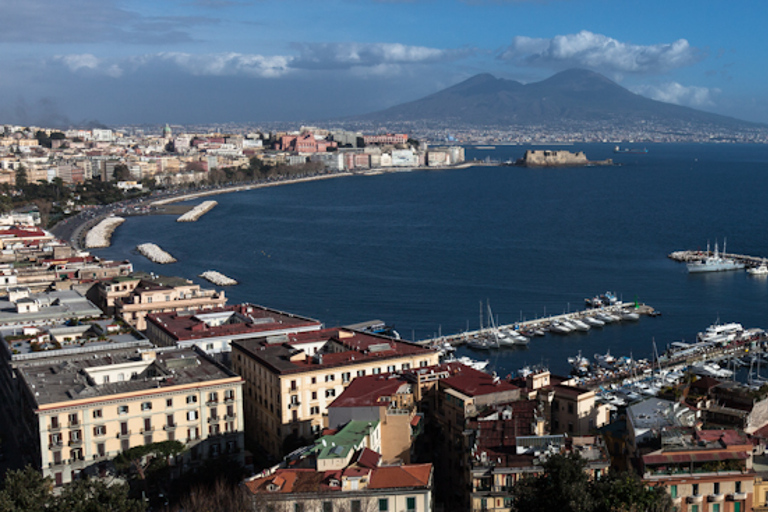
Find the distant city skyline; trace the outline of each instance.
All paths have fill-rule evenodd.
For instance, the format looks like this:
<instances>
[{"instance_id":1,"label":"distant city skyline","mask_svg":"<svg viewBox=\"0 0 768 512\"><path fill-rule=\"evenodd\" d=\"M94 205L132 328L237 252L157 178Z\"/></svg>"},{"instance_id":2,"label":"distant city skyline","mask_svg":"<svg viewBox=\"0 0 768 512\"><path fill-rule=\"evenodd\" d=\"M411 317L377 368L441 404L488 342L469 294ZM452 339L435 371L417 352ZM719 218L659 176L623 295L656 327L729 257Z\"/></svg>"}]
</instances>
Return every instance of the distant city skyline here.
<instances>
[{"instance_id":1,"label":"distant city skyline","mask_svg":"<svg viewBox=\"0 0 768 512\"><path fill-rule=\"evenodd\" d=\"M95 119L107 125L151 123L300 122L363 114L419 98L483 72L525 83L542 80L564 69L576 67L594 70L642 96L755 122L768 123L765 56L764 5L756 0L725 3L713 1L653 0L633 6L608 0L331 0L327 2L243 0L167 0L157 1L73 0L68 2L0 0L0 123L62 125Z\"/></svg>"}]
</instances>

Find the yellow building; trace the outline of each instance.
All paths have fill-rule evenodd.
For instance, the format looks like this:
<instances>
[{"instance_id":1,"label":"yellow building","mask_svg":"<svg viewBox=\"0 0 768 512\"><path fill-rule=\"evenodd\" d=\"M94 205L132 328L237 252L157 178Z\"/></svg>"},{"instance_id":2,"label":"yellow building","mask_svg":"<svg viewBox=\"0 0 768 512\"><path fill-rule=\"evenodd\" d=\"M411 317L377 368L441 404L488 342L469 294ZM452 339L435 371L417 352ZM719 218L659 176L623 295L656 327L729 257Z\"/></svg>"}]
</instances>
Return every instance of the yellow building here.
<instances>
[{"instance_id":1,"label":"yellow building","mask_svg":"<svg viewBox=\"0 0 768 512\"><path fill-rule=\"evenodd\" d=\"M108 315L114 314L121 317L127 322L142 331L147 328L146 316L151 313L163 313L194 309L205 309L220 308L226 305L227 300L224 291L206 290L189 280L181 278L135 274L132 276L120 277L99 284L94 298L98 306Z\"/></svg>"},{"instance_id":2,"label":"yellow building","mask_svg":"<svg viewBox=\"0 0 768 512\"><path fill-rule=\"evenodd\" d=\"M232 341L232 369L246 380L245 412L246 416L246 437L249 443L259 446L273 456L277 457L308 440L327 425L326 408L349 384L355 377L387 373L434 365L438 362L438 353L414 344L342 328L289 335L278 339L261 338Z\"/></svg>"},{"instance_id":3,"label":"yellow building","mask_svg":"<svg viewBox=\"0 0 768 512\"><path fill-rule=\"evenodd\" d=\"M225 454L243 463L242 379L195 349L156 349L90 352L87 357L36 361L16 367L21 395L21 417L17 423L19 444L29 450L28 459L46 475L52 477L57 486L69 482L81 472L102 475L110 469L109 461L121 452L133 447L171 440L185 443L187 450L175 463L183 468L200 460Z\"/></svg>"}]
</instances>

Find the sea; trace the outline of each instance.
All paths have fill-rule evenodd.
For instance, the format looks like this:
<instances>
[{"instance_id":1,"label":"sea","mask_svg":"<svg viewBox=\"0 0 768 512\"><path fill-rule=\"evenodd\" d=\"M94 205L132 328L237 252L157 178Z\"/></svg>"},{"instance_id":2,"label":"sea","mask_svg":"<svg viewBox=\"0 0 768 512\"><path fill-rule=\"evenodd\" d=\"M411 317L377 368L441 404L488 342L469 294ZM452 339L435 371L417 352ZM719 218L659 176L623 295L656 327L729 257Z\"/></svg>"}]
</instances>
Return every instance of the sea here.
<instances>
[{"instance_id":1,"label":"sea","mask_svg":"<svg viewBox=\"0 0 768 512\"><path fill-rule=\"evenodd\" d=\"M111 247L93 252L108 259L130 259L137 270L186 277L208 288L215 286L196 276L212 268L241 283L225 289L230 304L250 302L318 319L330 327L377 319L392 325L405 340L418 340L475 329L491 315L501 325L585 308L584 298L611 291L625 301L639 301L658 309L663 315L593 329L587 333L533 338L528 347L477 352L462 346L458 354L490 361L490 369L505 377L524 366L543 364L556 374L568 374L567 358L581 352L585 357L606 353L644 358L663 351L674 341L693 341L697 333L713 323L740 322L746 327L768 328L768 279L751 276L743 271L688 275L685 265L667 258L674 251L727 245L728 252L768 257L768 146L725 144L623 144L627 148L649 150L645 153L614 153L614 142L547 146L496 146L492 149L466 148L466 159L505 161L520 158L527 149L584 151L590 160L614 159L615 166L532 169L503 166L473 166L465 169L419 170L321 180L215 196L218 205L195 223L177 223L172 215L132 216L113 234ZM135 251L137 243L155 242L179 260L171 265L153 264Z\"/></svg>"}]
</instances>

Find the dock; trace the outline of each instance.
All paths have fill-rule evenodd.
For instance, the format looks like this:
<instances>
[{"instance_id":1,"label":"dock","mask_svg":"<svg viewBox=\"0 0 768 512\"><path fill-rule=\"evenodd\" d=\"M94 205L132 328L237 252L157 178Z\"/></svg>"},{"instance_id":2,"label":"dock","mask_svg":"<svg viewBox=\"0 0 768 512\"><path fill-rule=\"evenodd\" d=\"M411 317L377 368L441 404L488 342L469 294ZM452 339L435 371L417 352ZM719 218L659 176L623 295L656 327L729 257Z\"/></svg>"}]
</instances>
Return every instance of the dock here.
<instances>
[{"instance_id":1,"label":"dock","mask_svg":"<svg viewBox=\"0 0 768 512\"><path fill-rule=\"evenodd\" d=\"M694 261L698 261L710 256L714 255L714 251L695 251L686 250L682 251L676 251L669 254L668 257L674 261L687 263ZM738 261L745 264L747 268L759 266L766 258L761 256L754 256L737 254L720 252L720 256Z\"/></svg>"},{"instance_id":2,"label":"dock","mask_svg":"<svg viewBox=\"0 0 768 512\"><path fill-rule=\"evenodd\" d=\"M524 331L532 331L538 329L548 330L551 324L564 320L581 319L587 316L595 316L600 313L619 313L630 309L640 315L653 315L655 310L650 306L633 302L623 302L619 301L611 305L562 314L530 320L517 322L510 324L497 326L497 329ZM446 343L455 346L463 345L470 339L491 337L494 329L490 327L441 336L414 342L421 345L436 345Z\"/></svg>"}]
</instances>

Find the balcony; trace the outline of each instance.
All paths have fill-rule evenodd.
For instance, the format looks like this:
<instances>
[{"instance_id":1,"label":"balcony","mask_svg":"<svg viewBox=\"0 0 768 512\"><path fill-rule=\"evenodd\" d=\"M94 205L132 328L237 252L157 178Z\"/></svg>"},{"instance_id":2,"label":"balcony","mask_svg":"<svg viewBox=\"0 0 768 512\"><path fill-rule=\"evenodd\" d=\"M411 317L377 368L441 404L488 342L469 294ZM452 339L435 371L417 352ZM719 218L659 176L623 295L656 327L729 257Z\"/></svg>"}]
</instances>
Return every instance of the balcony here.
<instances>
[{"instance_id":1,"label":"balcony","mask_svg":"<svg viewBox=\"0 0 768 512\"><path fill-rule=\"evenodd\" d=\"M82 445L82 438L77 438L79 439L70 439L68 445L71 446L78 446Z\"/></svg>"},{"instance_id":2,"label":"balcony","mask_svg":"<svg viewBox=\"0 0 768 512\"><path fill-rule=\"evenodd\" d=\"M53 432L60 431L62 427L61 424L55 424L57 425L51 424L49 426L49 431Z\"/></svg>"},{"instance_id":3,"label":"balcony","mask_svg":"<svg viewBox=\"0 0 768 512\"><path fill-rule=\"evenodd\" d=\"M228 397L225 396L224 399L224 403L227 404L231 404L235 402L235 398L234 396Z\"/></svg>"},{"instance_id":4,"label":"balcony","mask_svg":"<svg viewBox=\"0 0 768 512\"><path fill-rule=\"evenodd\" d=\"M163 426L163 429L166 431L171 431L176 429L177 427L177 425L173 424L167 424Z\"/></svg>"},{"instance_id":5,"label":"balcony","mask_svg":"<svg viewBox=\"0 0 768 512\"><path fill-rule=\"evenodd\" d=\"M747 493L743 492L735 492L727 495L727 499L730 501L741 501L746 500L747 496Z\"/></svg>"},{"instance_id":6,"label":"balcony","mask_svg":"<svg viewBox=\"0 0 768 512\"><path fill-rule=\"evenodd\" d=\"M124 430L126 431L121 431L117 433L117 438L120 439L124 439L130 437L131 433L131 430Z\"/></svg>"},{"instance_id":7,"label":"balcony","mask_svg":"<svg viewBox=\"0 0 768 512\"><path fill-rule=\"evenodd\" d=\"M210 407L214 407L219 405L219 401L217 400L208 400L205 405Z\"/></svg>"},{"instance_id":8,"label":"balcony","mask_svg":"<svg viewBox=\"0 0 768 512\"><path fill-rule=\"evenodd\" d=\"M154 426L149 426L149 428L143 428L140 433L142 434L154 432Z\"/></svg>"},{"instance_id":9,"label":"balcony","mask_svg":"<svg viewBox=\"0 0 768 512\"><path fill-rule=\"evenodd\" d=\"M49 450L54 450L59 448L63 446L63 441L61 440L53 440L49 445Z\"/></svg>"},{"instance_id":10,"label":"balcony","mask_svg":"<svg viewBox=\"0 0 768 512\"><path fill-rule=\"evenodd\" d=\"M294 409L299 407L301 404L301 402L292 402L288 404L288 408L290 409Z\"/></svg>"},{"instance_id":11,"label":"balcony","mask_svg":"<svg viewBox=\"0 0 768 512\"><path fill-rule=\"evenodd\" d=\"M696 495L688 496L686 501L690 504L699 504L703 503L703 495L698 494Z\"/></svg>"},{"instance_id":12,"label":"balcony","mask_svg":"<svg viewBox=\"0 0 768 512\"><path fill-rule=\"evenodd\" d=\"M228 414L223 417L224 422L225 421L231 421L235 419L237 415L233 414Z\"/></svg>"},{"instance_id":13,"label":"balcony","mask_svg":"<svg viewBox=\"0 0 768 512\"><path fill-rule=\"evenodd\" d=\"M208 419L208 423L216 423L220 421L222 419L220 418L216 416L217 417L209 417Z\"/></svg>"},{"instance_id":14,"label":"balcony","mask_svg":"<svg viewBox=\"0 0 768 512\"><path fill-rule=\"evenodd\" d=\"M725 497L723 493L719 493L715 494L711 494L707 496L707 501L710 502L723 502Z\"/></svg>"}]
</instances>

